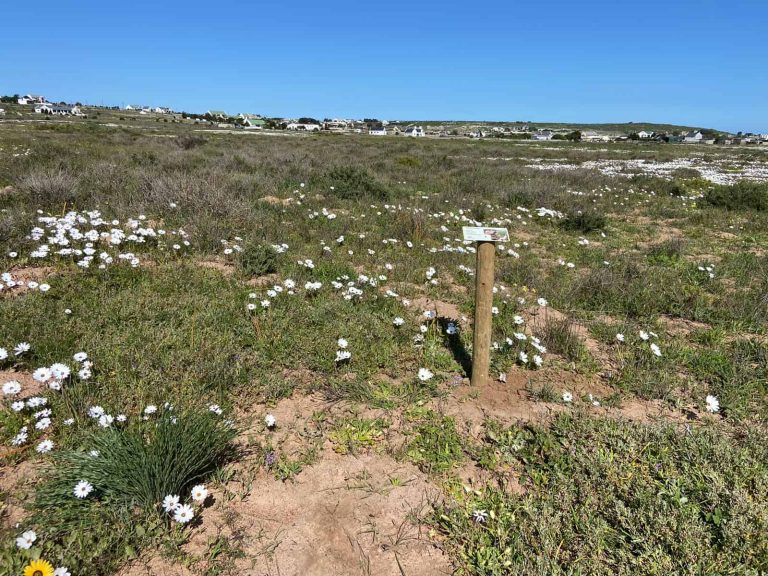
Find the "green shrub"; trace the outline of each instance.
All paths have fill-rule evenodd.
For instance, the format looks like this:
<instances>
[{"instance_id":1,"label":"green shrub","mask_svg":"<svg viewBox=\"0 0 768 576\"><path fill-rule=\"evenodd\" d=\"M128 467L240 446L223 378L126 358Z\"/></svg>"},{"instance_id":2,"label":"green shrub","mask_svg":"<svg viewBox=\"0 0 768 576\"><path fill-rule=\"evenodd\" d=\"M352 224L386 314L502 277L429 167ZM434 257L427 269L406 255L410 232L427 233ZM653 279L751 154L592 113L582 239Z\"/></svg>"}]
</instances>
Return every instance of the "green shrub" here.
<instances>
[{"instance_id":1,"label":"green shrub","mask_svg":"<svg viewBox=\"0 0 768 576\"><path fill-rule=\"evenodd\" d=\"M242 251L238 255L237 262L241 270L246 274L250 276L261 276L273 273L277 271L278 254L270 245L258 242L252 242L245 245Z\"/></svg>"},{"instance_id":2,"label":"green shrub","mask_svg":"<svg viewBox=\"0 0 768 576\"><path fill-rule=\"evenodd\" d=\"M745 180L741 180L731 185L721 185L713 187L706 192L704 198L704 202L713 206L725 208L729 210L746 209L750 209L760 211L768 211L768 184Z\"/></svg>"},{"instance_id":3,"label":"green shrub","mask_svg":"<svg viewBox=\"0 0 768 576\"><path fill-rule=\"evenodd\" d=\"M560 226L567 230L577 230L585 233L596 230L603 229L607 221L605 215L592 210L579 211L572 211L567 214L565 219L561 221Z\"/></svg>"},{"instance_id":4,"label":"green shrub","mask_svg":"<svg viewBox=\"0 0 768 576\"><path fill-rule=\"evenodd\" d=\"M336 196L343 199L353 199L370 198L380 200L387 199L390 195L389 190L365 169L352 166L343 166L334 168L327 174L326 178L329 184L333 188L332 192Z\"/></svg>"},{"instance_id":5,"label":"green shrub","mask_svg":"<svg viewBox=\"0 0 768 576\"><path fill-rule=\"evenodd\" d=\"M701 173L699 170L692 168L679 168L672 171L671 175L675 178L682 179L697 179L701 178Z\"/></svg>"}]
</instances>

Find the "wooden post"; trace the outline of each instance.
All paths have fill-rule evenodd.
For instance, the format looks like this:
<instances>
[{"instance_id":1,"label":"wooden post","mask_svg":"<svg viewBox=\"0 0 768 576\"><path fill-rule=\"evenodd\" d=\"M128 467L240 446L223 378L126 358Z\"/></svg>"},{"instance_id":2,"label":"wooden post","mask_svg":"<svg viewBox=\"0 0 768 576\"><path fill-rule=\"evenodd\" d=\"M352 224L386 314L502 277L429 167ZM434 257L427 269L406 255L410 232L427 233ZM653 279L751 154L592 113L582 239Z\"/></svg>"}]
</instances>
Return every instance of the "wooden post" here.
<instances>
[{"instance_id":1,"label":"wooden post","mask_svg":"<svg viewBox=\"0 0 768 576\"><path fill-rule=\"evenodd\" d=\"M495 241L479 241L477 245L476 286L475 301L472 364L471 385L479 385L487 381L490 361L490 354L492 319L494 273Z\"/></svg>"}]
</instances>

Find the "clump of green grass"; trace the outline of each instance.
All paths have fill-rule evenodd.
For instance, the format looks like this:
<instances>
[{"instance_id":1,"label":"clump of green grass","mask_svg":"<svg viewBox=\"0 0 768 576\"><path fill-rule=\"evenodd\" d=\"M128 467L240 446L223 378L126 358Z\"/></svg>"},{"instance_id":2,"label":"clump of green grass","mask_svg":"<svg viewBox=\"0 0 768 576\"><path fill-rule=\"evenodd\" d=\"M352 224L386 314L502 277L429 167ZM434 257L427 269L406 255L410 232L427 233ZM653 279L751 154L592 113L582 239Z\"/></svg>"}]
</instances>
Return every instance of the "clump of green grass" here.
<instances>
[{"instance_id":1,"label":"clump of green grass","mask_svg":"<svg viewBox=\"0 0 768 576\"><path fill-rule=\"evenodd\" d=\"M377 441L383 434L384 429L388 427L387 423L381 419L351 418L343 418L337 422L329 434L329 438L334 445L334 450L341 454L353 454L357 453L361 450L373 447Z\"/></svg>"},{"instance_id":2,"label":"clump of green grass","mask_svg":"<svg viewBox=\"0 0 768 576\"><path fill-rule=\"evenodd\" d=\"M685 243L682 239L673 238L654 245L648 251L648 259L651 263L663 265L678 262L684 253Z\"/></svg>"},{"instance_id":3,"label":"clump of green grass","mask_svg":"<svg viewBox=\"0 0 768 576\"><path fill-rule=\"evenodd\" d=\"M544 382L539 386L535 387L528 383L526 385L526 390L530 398L535 401L552 403L558 401L559 397L553 385L548 382Z\"/></svg>"},{"instance_id":4,"label":"clump of green grass","mask_svg":"<svg viewBox=\"0 0 768 576\"><path fill-rule=\"evenodd\" d=\"M443 416L432 411L427 411L414 428L414 437L407 448L407 457L424 471L429 473L440 474L447 472L462 461L464 457L462 446L463 442L455 427L455 422L453 418Z\"/></svg>"},{"instance_id":5,"label":"clump of green grass","mask_svg":"<svg viewBox=\"0 0 768 576\"><path fill-rule=\"evenodd\" d=\"M161 409L158 414L120 429L107 429L87 437L82 449L55 452L54 463L45 473L46 480L37 489L31 517L39 536L44 557L58 560L79 574L97 564L109 566L133 554L149 533L160 535L165 522L158 514L160 504L165 495L176 494L187 502L190 488L215 472L232 454L232 441L236 432L233 427L211 412L200 410L181 411ZM72 489L83 479L93 485L93 492L82 500L75 497ZM99 567L94 573L103 573ZM114 530L104 530L112 525Z\"/></svg>"},{"instance_id":6,"label":"clump of green grass","mask_svg":"<svg viewBox=\"0 0 768 576\"><path fill-rule=\"evenodd\" d=\"M549 319L543 329L542 338L548 349L552 352L558 354L571 361L576 362L586 357L587 353L586 349L579 335L576 330L573 322L568 318L564 318L559 320Z\"/></svg>"},{"instance_id":7,"label":"clump of green grass","mask_svg":"<svg viewBox=\"0 0 768 576\"><path fill-rule=\"evenodd\" d=\"M237 256L237 262L240 269L243 273L249 276L261 276L273 273L277 271L278 255L272 246L261 242L248 242Z\"/></svg>"},{"instance_id":8,"label":"clump of green grass","mask_svg":"<svg viewBox=\"0 0 768 576\"><path fill-rule=\"evenodd\" d=\"M42 487L37 500L38 505L43 507L69 504L73 486L78 480L86 480L94 486L96 495L106 501L150 509L158 505L165 495L185 493L191 486L217 469L232 452L231 442L236 433L236 429L211 412L191 410L178 412L161 408L157 417L149 416L147 421L129 426L123 430L111 428L94 434L84 442L88 450L67 450L55 455L55 466L51 471L52 479ZM93 449L99 452L97 458L90 454Z\"/></svg>"}]
</instances>

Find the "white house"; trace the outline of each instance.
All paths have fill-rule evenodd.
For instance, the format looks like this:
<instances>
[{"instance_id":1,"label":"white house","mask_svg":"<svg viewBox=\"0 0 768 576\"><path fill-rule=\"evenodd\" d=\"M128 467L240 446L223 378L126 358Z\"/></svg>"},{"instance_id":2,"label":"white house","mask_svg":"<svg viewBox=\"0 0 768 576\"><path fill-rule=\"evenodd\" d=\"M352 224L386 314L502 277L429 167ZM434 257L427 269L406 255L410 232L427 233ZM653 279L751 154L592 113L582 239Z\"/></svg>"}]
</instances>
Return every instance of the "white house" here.
<instances>
[{"instance_id":1,"label":"white house","mask_svg":"<svg viewBox=\"0 0 768 576\"><path fill-rule=\"evenodd\" d=\"M0 115L5 115L5 110L2 108L0 108Z\"/></svg>"},{"instance_id":2,"label":"white house","mask_svg":"<svg viewBox=\"0 0 768 576\"><path fill-rule=\"evenodd\" d=\"M683 140L684 143L701 143L704 139L703 135L700 131L692 132L688 132L685 136Z\"/></svg>"},{"instance_id":3,"label":"white house","mask_svg":"<svg viewBox=\"0 0 768 576\"><path fill-rule=\"evenodd\" d=\"M423 127L419 126L408 126L404 132L404 136L415 137L424 137L425 133Z\"/></svg>"},{"instance_id":4,"label":"white house","mask_svg":"<svg viewBox=\"0 0 768 576\"><path fill-rule=\"evenodd\" d=\"M637 133L637 134L640 139L647 139L652 137L653 136L653 132L641 131Z\"/></svg>"},{"instance_id":5,"label":"white house","mask_svg":"<svg viewBox=\"0 0 768 576\"><path fill-rule=\"evenodd\" d=\"M31 95L27 94L27 95L17 99L17 103L22 105L33 104L42 104L46 102L46 98L43 96L35 95Z\"/></svg>"},{"instance_id":6,"label":"white house","mask_svg":"<svg viewBox=\"0 0 768 576\"><path fill-rule=\"evenodd\" d=\"M266 122L263 118L256 115L246 114L240 114L239 116L242 125L245 129L260 130L264 128L266 124Z\"/></svg>"},{"instance_id":7,"label":"white house","mask_svg":"<svg viewBox=\"0 0 768 576\"><path fill-rule=\"evenodd\" d=\"M83 115L79 108L75 106L61 105L49 103L42 103L44 104L39 104L34 108L35 113L54 115L70 115L83 116Z\"/></svg>"},{"instance_id":8,"label":"white house","mask_svg":"<svg viewBox=\"0 0 768 576\"><path fill-rule=\"evenodd\" d=\"M371 127L368 132L369 135L383 136L387 136L387 131L385 127L383 126L378 126L376 127Z\"/></svg>"},{"instance_id":9,"label":"white house","mask_svg":"<svg viewBox=\"0 0 768 576\"><path fill-rule=\"evenodd\" d=\"M543 130L532 134L531 139L539 141L545 141L552 140L554 133L549 130Z\"/></svg>"},{"instance_id":10,"label":"white house","mask_svg":"<svg viewBox=\"0 0 768 576\"><path fill-rule=\"evenodd\" d=\"M582 141L593 142L606 142L610 140L610 136L599 134L594 131L584 131L581 135Z\"/></svg>"},{"instance_id":11,"label":"white house","mask_svg":"<svg viewBox=\"0 0 768 576\"><path fill-rule=\"evenodd\" d=\"M340 131L346 130L349 126L349 122L347 120L339 119L334 119L324 122L323 126L325 130Z\"/></svg>"},{"instance_id":12,"label":"white house","mask_svg":"<svg viewBox=\"0 0 768 576\"><path fill-rule=\"evenodd\" d=\"M317 124L303 124L292 122L287 125L286 129L290 130L299 131L310 131L308 132L320 131L321 126Z\"/></svg>"}]
</instances>

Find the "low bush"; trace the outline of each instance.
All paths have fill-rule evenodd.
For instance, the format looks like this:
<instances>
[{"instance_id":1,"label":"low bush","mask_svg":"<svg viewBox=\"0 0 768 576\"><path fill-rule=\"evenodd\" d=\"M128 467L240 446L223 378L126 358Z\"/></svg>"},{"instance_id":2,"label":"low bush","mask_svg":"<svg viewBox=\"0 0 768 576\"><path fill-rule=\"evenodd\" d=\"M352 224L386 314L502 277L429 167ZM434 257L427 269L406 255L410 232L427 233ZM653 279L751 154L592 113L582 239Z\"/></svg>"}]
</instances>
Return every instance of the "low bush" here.
<instances>
[{"instance_id":1,"label":"low bush","mask_svg":"<svg viewBox=\"0 0 768 576\"><path fill-rule=\"evenodd\" d=\"M242 252L238 253L237 261L238 265L244 274L251 276L261 276L273 273L277 271L278 254L270 245L259 242L250 242L244 246Z\"/></svg>"},{"instance_id":2,"label":"low bush","mask_svg":"<svg viewBox=\"0 0 768 576\"><path fill-rule=\"evenodd\" d=\"M607 220L604 214L591 210L570 211L560 223L560 226L567 230L581 231L585 233L602 229L606 226Z\"/></svg>"},{"instance_id":3,"label":"low bush","mask_svg":"<svg viewBox=\"0 0 768 576\"><path fill-rule=\"evenodd\" d=\"M178 137L174 139L174 143L180 148L184 150L190 150L199 147L203 145L207 142L206 138L196 135L184 135Z\"/></svg>"},{"instance_id":4,"label":"low bush","mask_svg":"<svg viewBox=\"0 0 768 576\"><path fill-rule=\"evenodd\" d=\"M332 192L337 197L350 200L354 199L369 198L380 200L386 199L391 195L387 188L365 169L352 166L342 166L334 168L327 173L326 178L329 186L333 188Z\"/></svg>"},{"instance_id":5,"label":"low bush","mask_svg":"<svg viewBox=\"0 0 768 576\"><path fill-rule=\"evenodd\" d=\"M70 203L74 201L77 195L77 180L69 173L60 169L34 170L22 178L17 185L18 190L33 197L35 201L44 205L53 204Z\"/></svg>"},{"instance_id":6,"label":"low bush","mask_svg":"<svg viewBox=\"0 0 768 576\"><path fill-rule=\"evenodd\" d=\"M704 203L714 206L725 208L729 210L748 209L760 211L768 211L768 183L764 183L742 180L730 185L719 185L712 188L707 191L704 196Z\"/></svg>"}]
</instances>

